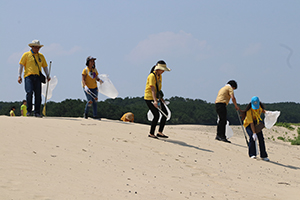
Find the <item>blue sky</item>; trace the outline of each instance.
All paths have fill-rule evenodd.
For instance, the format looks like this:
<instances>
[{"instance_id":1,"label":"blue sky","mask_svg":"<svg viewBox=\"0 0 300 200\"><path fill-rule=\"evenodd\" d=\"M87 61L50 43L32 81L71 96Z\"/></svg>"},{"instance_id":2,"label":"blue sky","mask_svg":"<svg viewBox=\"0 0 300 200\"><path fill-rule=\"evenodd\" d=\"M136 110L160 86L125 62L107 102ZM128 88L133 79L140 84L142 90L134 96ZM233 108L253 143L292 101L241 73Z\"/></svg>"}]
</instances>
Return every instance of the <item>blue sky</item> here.
<instances>
[{"instance_id":1,"label":"blue sky","mask_svg":"<svg viewBox=\"0 0 300 200\"><path fill-rule=\"evenodd\" d=\"M24 84L17 83L19 61L23 53L29 50L28 44L35 39L39 39L44 46L40 51L46 58L47 62L52 61L51 77L55 75L58 79L58 84L53 92L52 101L60 102L68 98L75 99L85 99L81 86L81 73L85 66L86 57L91 55L97 58L96 66L100 74L108 74L118 91L121 98L143 96L147 77L152 66L159 60L163 59L172 70L163 74L163 90L167 98L177 96L214 102L218 91L228 81L234 78L238 83L238 88L235 92L238 103L248 103L253 95L259 96L262 101L267 103L280 102L300 102L299 84L300 62L300 0L266 0L262 1L256 0L181 0L126 0L113 0L109 1L95 0L80 1L73 0L49 1L27 0L1 0L0 5L0 54L1 64L0 85L0 101L20 101L25 99ZM99 94L99 100L106 100L106 96Z\"/></svg>"}]
</instances>

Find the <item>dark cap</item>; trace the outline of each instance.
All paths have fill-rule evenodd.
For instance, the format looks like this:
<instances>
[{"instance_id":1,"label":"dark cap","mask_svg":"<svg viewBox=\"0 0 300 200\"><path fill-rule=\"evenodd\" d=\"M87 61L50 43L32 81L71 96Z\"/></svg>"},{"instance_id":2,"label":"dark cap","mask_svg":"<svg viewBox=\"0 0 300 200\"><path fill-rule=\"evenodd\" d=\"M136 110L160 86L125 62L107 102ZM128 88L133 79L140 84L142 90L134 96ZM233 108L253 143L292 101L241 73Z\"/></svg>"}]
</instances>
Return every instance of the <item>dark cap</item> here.
<instances>
[{"instance_id":1,"label":"dark cap","mask_svg":"<svg viewBox=\"0 0 300 200\"><path fill-rule=\"evenodd\" d=\"M95 60L97 59L91 56L88 56L86 60L86 65L88 66L89 61L91 60Z\"/></svg>"}]
</instances>

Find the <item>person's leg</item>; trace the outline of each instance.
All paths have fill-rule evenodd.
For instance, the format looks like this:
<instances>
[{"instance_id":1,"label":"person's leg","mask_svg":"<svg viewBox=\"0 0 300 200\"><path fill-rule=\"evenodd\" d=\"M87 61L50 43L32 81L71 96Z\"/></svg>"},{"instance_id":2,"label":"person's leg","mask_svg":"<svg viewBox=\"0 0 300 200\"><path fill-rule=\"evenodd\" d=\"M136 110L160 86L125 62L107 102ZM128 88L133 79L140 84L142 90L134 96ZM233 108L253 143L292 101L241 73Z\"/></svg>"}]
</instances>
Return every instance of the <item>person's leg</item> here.
<instances>
[{"instance_id":1,"label":"person's leg","mask_svg":"<svg viewBox=\"0 0 300 200\"><path fill-rule=\"evenodd\" d=\"M89 95L91 94L89 94L84 90L83 90L86 96L87 100L87 102L85 106L84 115L86 119L88 115L89 108L92 104L92 100L93 98Z\"/></svg>"},{"instance_id":2,"label":"person's leg","mask_svg":"<svg viewBox=\"0 0 300 200\"><path fill-rule=\"evenodd\" d=\"M34 114L36 115L40 115L41 99L41 84L40 77L38 76L34 76L34 87L35 103L35 107Z\"/></svg>"},{"instance_id":3,"label":"person's leg","mask_svg":"<svg viewBox=\"0 0 300 200\"><path fill-rule=\"evenodd\" d=\"M167 119L162 113L162 117L160 121L159 132L160 133L162 133ZM162 102L161 104L161 108L164 113L168 116L168 112L164 104Z\"/></svg>"},{"instance_id":4,"label":"person's leg","mask_svg":"<svg viewBox=\"0 0 300 200\"><path fill-rule=\"evenodd\" d=\"M27 113L28 115L32 113L32 106L33 90L33 83L32 78L33 76L32 75L30 76L25 77L24 81L25 83L26 100L27 102Z\"/></svg>"},{"instance_id":5,"label":"person's leg","mask_svg":"<svg viewBox=\"0 0 300 200\"><path fill-rule=\"evenodd\" d=\"M96 101L95 98L97 99L98 96L98 88L94 88L96 89L91 89L91 92L94 94L92 94L94 98L92 98L92 103L93 101L92 105L93 109L93 117L96 118L97 116L97 100Z\"/></svg>"},{"instance_id":6,"label":"person's leg","mask_svg":"<svg viewBox=\"0 0 300 200\"><path fill-rule=\"evenodd\" d=\"M216 106L216 110L219 117L219 121L217 127L217 136L222 139L226 139L225 133L227 120L227 113L226 104L224 103L217 103Z\"/></svg>"},{"instance_id":7,"label":"person's leg","mask_svg":"<svg viewBox=\"0 0 300 200\"><path fill-rule=\"evenodd\" d=\"M156 109L154 105L153 105L151 100L145 100L146 103L148 107L152 113L154 117L151 124L150 133L152 135L154 135L155 129L159 119L159 112L157 108Z\"/></svg>"},{"instance_id":8,"label":"person's leg","mask_svg":"<svg viewBox=\"0 0 300 200\"><path fill-rule=\"evenodd\" d=\"M268 156L267 151L266 153L265 143L262 131L259 133L257 133L258 141L259 141L260 157L263 158L267 158Z\"/></svg>"},{"instance_id":9,"label":"person's leg","mask_svg":"<svg viewBox=\"0 0 300 200\"><path fill-rule=\"evenodd\" d=\"M248 149L249 149L248 153L249 157L256 156L257 152L256 153L255 140L254 142L252 135L253 137L253 133L250 125L246 127L246 130L248 134L250 139L249 140Z\"/></svg>"}]
</instances>

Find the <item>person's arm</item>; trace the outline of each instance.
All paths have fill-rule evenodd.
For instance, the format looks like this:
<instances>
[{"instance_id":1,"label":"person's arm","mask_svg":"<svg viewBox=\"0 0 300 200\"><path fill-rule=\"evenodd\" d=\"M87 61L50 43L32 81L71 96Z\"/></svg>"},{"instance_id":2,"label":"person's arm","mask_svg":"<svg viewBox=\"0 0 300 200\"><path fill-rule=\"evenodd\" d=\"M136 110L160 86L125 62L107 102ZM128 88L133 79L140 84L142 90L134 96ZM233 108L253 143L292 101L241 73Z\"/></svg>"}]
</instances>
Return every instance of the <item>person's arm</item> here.
<instances>
[{"instance_id":1,"label":"person's arm","mask_svg":"<svg viewBox=\"0 0 300 200\"><path fill-rule=\"evenodd\" d=\"M231 98L233 103L234 103L235 109L238 110L240 109L238 105L237 104L236 99L234 95L235 94L231 94Z\"/></svg>"},{"instance_id":2,"label":"person's arm","mask_svg":"<svg viewBox=\"0 0 300 200\"><path fill-rule=\"evenodd\" d=\"M154 105L157 109L158 105L158 104L156 96L156 87L154 86L150 86L152 95L154 101Z\"/></svg>"},{"instance_id":3,"label":"person's arm","mask_svg":"<svg viewBox=\"0 0 300 200\"><path fill-rule=\"evenodd\" d=\"M86 82L85 81L86 75L82 74L82 83L84 88L86 86Z\"/></svg>"},{"instance_id":4,"label":"person's arm","mask_svg":"<svg viewBox=\"0 0 300 200\"><path fill-rule=\"evenodd\" d=\"M251 123L250 126L253 133L253 134L257 134L255 132L255 128L254 123Z\"/></svg>"},{"instance_id":5,"label":"person's arm","mask_svg":"<svg viewBox=\"0 0 300 200\"><path fill-rule=\"evenodd\" d=\"M50 75L48 71L48 67L43 67L43 69L46 75L48 81L50 81L51 80Z\"/></svg>"},{"instance_id":6,"label":"person's arm","mask_svg":"<svg viewBox=\"0 0 300 200\"><path fill-rule=\"evenodd\" d=\"M19 76L18 77L18 83L21 84L22 82L22 74L24 66L21 64L20 64L18 72Z\"/></svg>"},{"instance_id":7,"label":"person's arm","mask_svg":"<svg viewBox=\"0 0 300 200\"><path fill-rule=\"evenodd\" d=\"M103 82L98 76L97 74L96 79L99 83L100 82L101 85Z\"/></svg>"}]
</instances>

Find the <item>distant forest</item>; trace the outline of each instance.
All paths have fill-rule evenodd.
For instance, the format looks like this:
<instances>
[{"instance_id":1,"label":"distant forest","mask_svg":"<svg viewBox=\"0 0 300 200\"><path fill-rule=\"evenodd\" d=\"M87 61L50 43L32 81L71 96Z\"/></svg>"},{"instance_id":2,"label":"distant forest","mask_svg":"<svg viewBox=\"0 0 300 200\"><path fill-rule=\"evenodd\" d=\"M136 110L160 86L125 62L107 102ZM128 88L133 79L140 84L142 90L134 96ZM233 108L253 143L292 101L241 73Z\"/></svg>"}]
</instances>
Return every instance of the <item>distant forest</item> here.
<instances>
[{"instance_id":1,"label":"distant forest","mask_svg":"<svg viewBox=\"0 0 300 200\"><path fill-rule=\"evenodd\" d=\"M217 118L217 114L215 110L215 105L199 99L193 99L178 97L177 96L165 100L171 102L168 106L172 113L171 118L166 124L193 124L216 125ZM119 120L124 113L131 112L134 114L134 122L145 124L151 124L147 119L148 108L143 98L144 97L135 97L131 98L127 97L126 98L106 99L108 100L98 102L98 113L101 118L113 119L114 120ZM82 100L67 99L61 102L47 102L46 111L47 116L60 117L83 117L84 108L86 103L87 102ZM300 104L292 102L285 102L283 103L265 103L266 110L274 111L276 110L281 111L281 114L277 122L296 123L300 123ZM23 102L0 102L0 115L5 115L9 116L9 113L12 106L16 106L15 115L20 117L20 107ZM228 119L231 125L239 125L239 120L233 104L229 104L227 107L228 113ZM242 110L246 108L247 104L238 104ZM91 108L89 115L92 115Z\"/></svg>"}]
</instances>

